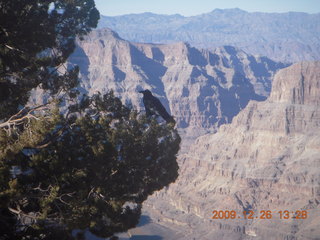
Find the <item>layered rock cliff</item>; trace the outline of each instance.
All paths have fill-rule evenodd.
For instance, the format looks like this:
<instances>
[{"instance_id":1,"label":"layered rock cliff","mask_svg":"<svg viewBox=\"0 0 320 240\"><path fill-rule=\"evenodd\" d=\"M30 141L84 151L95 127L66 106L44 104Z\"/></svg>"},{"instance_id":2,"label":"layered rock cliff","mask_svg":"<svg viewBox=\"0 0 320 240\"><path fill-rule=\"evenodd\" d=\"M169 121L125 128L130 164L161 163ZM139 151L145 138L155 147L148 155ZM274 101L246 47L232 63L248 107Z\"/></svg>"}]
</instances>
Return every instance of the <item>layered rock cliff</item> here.
<instances>
[{"instance_id":1,"label":"layered rock cliff","mask_svg":"<svg viewBox=\"0 0 320 240\"><path fill-rule=\"evenodd\" d=\"M131 43L122 39L114 32L108 29L94 31L82 41L78 41L78 47L69 60L70 64L79 64L81 71L81 84L84 92L92 94L98 91L102 93L112 89L125 103L130 103L139 110L143 108L141 95L138 91L144 89L149 89L157 96L176 119L178 128L193 131L190 135L199 135L209 129L231 121L234 116L248 104L249 100L263 100L269 95L271 84L271 79L276 71L286 65L269 60L265 57L255 57L233 47L228 46L217 48L211 51L196 49L185 43L181 42L167 45Z\"/></svg>"},{"instance_id":2,"label":"layered rock cliff","mask_svg":"<svg viewBox=\"0 0 320 240\"><path fill-rule=\"evenodd\" d=\"M185 235L183 239L319 239L320 233L319 225L320 217L320 62L302 62L294 65L280 71L276 74L270 97L264 102L253 101L233 119L232 123L221 126L216 134L209 134L199 138L187 154L180 156L180 176L176 183L170 185L169 189L159 192L147 200L146 209L155 221ZM235 210L238 216L234 219L211 219L213 210ZM262 211L271 211L272 217L268 219L260 219ZM243 211L254 211L253 219L244 219ZM281 218L279 211L289 210L289 219ZM299 219L301 211L307 211L307 216L303 219Z\"/></svg>"}]
</instances>

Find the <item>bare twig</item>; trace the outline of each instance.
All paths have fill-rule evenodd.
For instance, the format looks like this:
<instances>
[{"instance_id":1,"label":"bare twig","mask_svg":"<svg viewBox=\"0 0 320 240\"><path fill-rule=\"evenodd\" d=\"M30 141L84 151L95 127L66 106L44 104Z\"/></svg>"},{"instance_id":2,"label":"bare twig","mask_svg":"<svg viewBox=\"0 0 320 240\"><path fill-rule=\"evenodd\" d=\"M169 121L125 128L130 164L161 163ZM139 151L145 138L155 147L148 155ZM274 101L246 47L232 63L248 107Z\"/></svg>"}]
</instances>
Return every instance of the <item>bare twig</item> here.
<instances>
[{"instance_id":1,"label":"bare twig","mask_svg":"<svg viewBox=\"0 0 320 240\"><path fill-rule=\"evenodd\" d=\"M13 213L17 215L19 219L20 218L22 217L20 216L25 217L27 217L35 220L39 219L35 216L33 216L25 213L20 209L14 209L10 207L8 207L8 210Z\"/></svg>"},{"instance_id":2,"label":"bare twig","mask_svg":"<svg viewBox=\"0 0 320 240\"><path fill-rule=\"evenodd\" d=\"M0 128L5 129L6 129L9 135L11 135L11 129L22 124L26 121L27 119L29 123L31 119L39 120L39 118L34 115L34 112L38 111L47 110L50 108L46 105L50 104L48 103L29 109L30 108L25 108L21 109L18 113L10 117L6 122L0 123Z\"/></svg>"},{"instance_id":3,"label":"bare twig","mask_svg":"<svg viewBox=\"0 0 320 240\"><path fill-rule=\"evenodd\" d=\"M89 199L92 193L93 194L95 190L95 187L93 187L88 194L87 199Z\"/></svg>"},{"instance_id":4,"label":"bare twig","mask_svg":"<svg viewBox=\"0 0 320 240\"><path fill-rule=\"evenodd\" d=\"M38 190L42 192L47 192L51 189L49 188L53 188L52 187L50 184L47 189L42 189L41 187L41 183L39 183L38 187L34 188L31 189L34 190Z\"/></svg>"},{"instance_id":5,"label":"bare twig","mask_svg":"<svg viewBox=\"0 0 320 240\"><path fill-rule=\"evenodd\" d=\"M11 50L14 50L19 52L24 53L22 50L12 47L6 44L4 44L4 46Z\"/></svg>"},{"instance_id":6,"label":"bare twig","mask_svg":"<svg viewBox=\"0 0 320 240\"><path fill-rule=\"evenodd\" d=\"M73 197L73 195L77 192L73 192L71 193L67 193L60 195L62 196L57 197L57 199L58 199L63 203L69 206L72 206L61 198L65 197L63 196Z\"/></svg>"}]
</instances>

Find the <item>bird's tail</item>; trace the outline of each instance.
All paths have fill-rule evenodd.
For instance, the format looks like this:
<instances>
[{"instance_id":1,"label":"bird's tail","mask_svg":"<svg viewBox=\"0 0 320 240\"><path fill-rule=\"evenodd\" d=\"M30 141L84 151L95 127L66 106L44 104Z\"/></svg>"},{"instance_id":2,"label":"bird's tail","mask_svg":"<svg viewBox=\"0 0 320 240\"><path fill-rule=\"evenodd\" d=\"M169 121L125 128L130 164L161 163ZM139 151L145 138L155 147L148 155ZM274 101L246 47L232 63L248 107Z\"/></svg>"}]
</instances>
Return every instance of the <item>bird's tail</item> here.
<instances>
[{"instance_id":1,"label":"bird's tail","mask_svg":"<svg viewBox=\"0 0 320 240\"><path fill-rule=\"evenodd\" d=\"M176 123L175 119L171 116L167 121L166 119L167 124L171 123L171 124L175 125Z\"/></svg>"}]
</instances>

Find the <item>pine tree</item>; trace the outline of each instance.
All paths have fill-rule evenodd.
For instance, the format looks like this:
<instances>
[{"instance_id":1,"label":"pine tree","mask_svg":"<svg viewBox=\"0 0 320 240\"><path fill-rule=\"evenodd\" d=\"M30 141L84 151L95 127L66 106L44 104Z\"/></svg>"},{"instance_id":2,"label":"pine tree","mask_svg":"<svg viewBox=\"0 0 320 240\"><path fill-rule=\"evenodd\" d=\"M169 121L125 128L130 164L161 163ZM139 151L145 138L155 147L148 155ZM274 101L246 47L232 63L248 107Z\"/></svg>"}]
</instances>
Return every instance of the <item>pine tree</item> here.
<instances>
[{"instance_id":1,"label":"pine tree","mask_svg":"<svg viewBox=\"0 0 320 240\"><path fill-rule=\"evenodd\" d=\"M95 7L93 0L70 0L66 1L58 0L54 1L50 0L14 0L10 1L0 0L0 119L5 119L15 113L19 105L24 105L28 99L30 90L40 85L44 89L50 90L52 94L62 90L69 90L69 94L74 94L71 89L77 85L77 78L78 68L67 71L63 75L59 74L58 70L74 50L76 37L80 38L96 26L99 18L99 13Z\"/></svg>"},{"instance_id":2,"label":"pine tree","mask_svg":"<svg viewBox=\"0 0 320 240\"><path fill-rule=\"evenodd\" d=\"M66 99L61 98L44 105L32 107L24 107L32 89L38 87L48 90L53 98L63 92L63 96L76 97L78 68L69 69L62 73L58 71L74 49L74 40L89 32L97 23L99 16L92 0L78 0L58 1L14 0L12 1L0 1L0 181L0 231L1 239L73 239L71 232L75 229L86 229L99 236L108 237L119 231L124 231L137 225L140 216L142 203L149 195L174 181L178 175L176 156L179 149L180 138L173 124L158 123L156 119L147 117L124 105L111 92L104 95L99 94L89 97L83 97L81 101L69 106L67 113L60 110L60 103Z\"/></svg>"},{"instance_id":3,"label":"pine tree","mask_svg":"<svg viewBox=\"0 0 320 240\"><path fill-rule=\"evenodd\" d=\"M24 130L18 142L28 139L37 139L34 143L29 142L29 147L23 144L25 154L21 153L20 145L14 146L14 140L9 141L10 135L2 129L1 133L2 149L1 148L2 172L6 171L1 180L0 202L3 209L8 209L6 216L12 222L16 217L13 213L22 218L15 223L28 228L28 234L37 235L44 232L48 233L50 225L58 226L68 233L73 229L88 229L94 234L105 237L111 236L115 232L121 232L135 226L138 222L141 212L141 204L149 195L174 181L178 175L178 166L176 160L176 155L179 149L180 138L174 126L158 122L122 105L121 101L113 96L112 92L103 96L96 95L89 99L89 103L82 113L75 111L67 117L58 113L57 110L50 112L51 116L48 120L31 119L30 123L31 135ZM45 147L37 146L38 142L47 143L46 139L38 139L39 136L44 136L53 141ZM13 166L20 168L18 173L10 174ZM26 138L23 134L29 134ZM57 232L55 227L53 233Z\"/></svg>"}]
</instances>

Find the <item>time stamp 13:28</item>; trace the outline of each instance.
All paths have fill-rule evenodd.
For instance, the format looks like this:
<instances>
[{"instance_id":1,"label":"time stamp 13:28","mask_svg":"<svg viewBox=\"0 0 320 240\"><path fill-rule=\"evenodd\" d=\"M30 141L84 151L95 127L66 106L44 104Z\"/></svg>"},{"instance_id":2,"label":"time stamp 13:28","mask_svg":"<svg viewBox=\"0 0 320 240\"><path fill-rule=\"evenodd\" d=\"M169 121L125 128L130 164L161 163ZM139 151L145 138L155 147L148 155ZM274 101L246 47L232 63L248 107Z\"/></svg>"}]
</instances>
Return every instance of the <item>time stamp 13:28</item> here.
<instances>
[{"instance_id":1,"label":"time stamp 13:28","mask_svg":"<svg viewBox=\"0 0 320 240\"><path fill-rule=\"evenodd\" d=\"M213 210L211 219L275 219L273 218L282 219L307 219L309 213L305 210L298 210L294 211L284 210L273 212L269 210L254 211L250 210L239 213L237 211L233 210Z\"/></svg>"}]
</instances>

